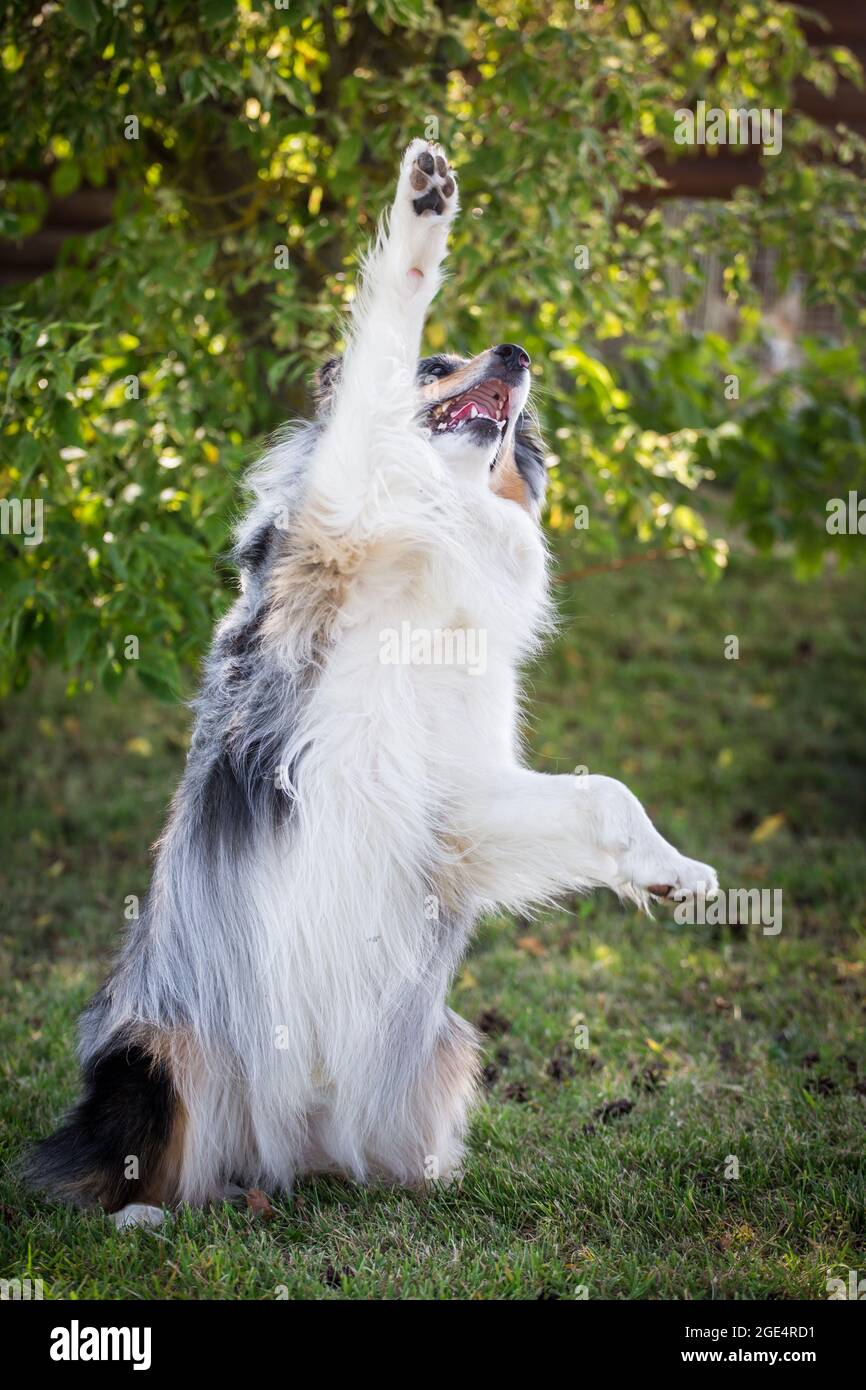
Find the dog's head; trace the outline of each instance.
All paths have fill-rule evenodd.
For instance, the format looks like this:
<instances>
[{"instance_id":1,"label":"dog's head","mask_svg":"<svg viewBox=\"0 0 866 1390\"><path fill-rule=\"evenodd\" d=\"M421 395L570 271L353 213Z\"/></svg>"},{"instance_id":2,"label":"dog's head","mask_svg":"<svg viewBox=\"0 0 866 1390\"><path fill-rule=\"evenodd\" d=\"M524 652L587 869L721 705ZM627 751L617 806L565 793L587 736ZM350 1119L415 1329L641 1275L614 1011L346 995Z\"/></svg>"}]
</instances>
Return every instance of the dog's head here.
<instances>
[{"instance_id":1,"label":"dog's head","mask_svg":"<svg viewBox=\"0 0 866 1390\"><path fill-rule=\"evenodd\" d=\"M454 470L467 476L486 476L493 491L516 502L535 514L543 499L546 476L543 444L535 417L529 406L530 358L522 347L506 342L468 359L447 353L421 359L418 370L420 417L436 450ZM316 377L316 397L320 408L326 408L339 378L341 359L335 357L324 364Z\"/></svg>"}]
</instances>

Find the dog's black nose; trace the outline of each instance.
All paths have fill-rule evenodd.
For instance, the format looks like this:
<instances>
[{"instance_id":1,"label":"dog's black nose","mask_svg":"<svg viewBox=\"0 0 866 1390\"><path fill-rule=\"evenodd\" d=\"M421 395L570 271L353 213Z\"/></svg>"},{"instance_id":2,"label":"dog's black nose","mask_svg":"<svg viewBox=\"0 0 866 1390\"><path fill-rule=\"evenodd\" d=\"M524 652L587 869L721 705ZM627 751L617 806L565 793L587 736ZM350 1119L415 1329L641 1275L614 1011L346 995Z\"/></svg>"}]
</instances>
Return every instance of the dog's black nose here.
<instances>
[{"instance_id":1,"label":"dog's black nose","mask_svg":"<svg viewBox=\"0 0 866 1390\"><path fill-rule=\"evenodd\" d=\"M529 368L531 361L530 357L522 347L513 343L506 343L497 346L494 350L495 355L501 357L507 367L515 368L520 367L525 369Z\"/></svg>"}]
</instances>

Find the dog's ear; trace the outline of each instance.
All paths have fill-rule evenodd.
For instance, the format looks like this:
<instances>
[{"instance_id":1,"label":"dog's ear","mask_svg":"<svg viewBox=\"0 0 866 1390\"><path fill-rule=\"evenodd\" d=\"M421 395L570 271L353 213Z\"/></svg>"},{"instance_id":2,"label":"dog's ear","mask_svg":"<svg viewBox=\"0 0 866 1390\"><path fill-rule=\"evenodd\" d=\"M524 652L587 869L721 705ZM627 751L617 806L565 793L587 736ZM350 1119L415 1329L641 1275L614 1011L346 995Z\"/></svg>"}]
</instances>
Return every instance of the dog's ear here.
<instances>
[{"instance_id":1,"label":"dog's ear","mask_svg":"<svg viewBox=\"0 0 866 1390\"><path fill-rule=\"evenodd\" d=\"M342 356L334 356L325 361L317 370L313 379L313 395L317 410L327 409L339 381L342 367Z\"/></svg>"},{"instance_id":2,"label":"dog's ear","mask_svg":"<svg viewBox=\"0 0 866 1390\"><path fill-rule=\"evenodd\" d=\"M537 418L529 411L523 410L518 418L514 441L514 451L517 470L526 488L533 503L540 508L543 502L546 489L547 473L545 462L546 451Z\"/></svg>"}]
</instances>

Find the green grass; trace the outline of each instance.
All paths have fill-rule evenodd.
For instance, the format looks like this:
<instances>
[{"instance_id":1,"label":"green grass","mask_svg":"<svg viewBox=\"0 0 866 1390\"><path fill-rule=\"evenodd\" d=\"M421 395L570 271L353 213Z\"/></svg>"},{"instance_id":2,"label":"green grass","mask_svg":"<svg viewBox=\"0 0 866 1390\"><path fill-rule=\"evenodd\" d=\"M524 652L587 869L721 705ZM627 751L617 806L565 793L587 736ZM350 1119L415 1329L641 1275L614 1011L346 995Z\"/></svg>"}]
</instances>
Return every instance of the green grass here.
<instances>
[{"instance_id":1,"label":"green grass","mask_svg":"<svg viewBox=\"0 0 866 1390\"><path fill-rule=\"evenodd\" d=\"M118 1234L100 1213L82 1214L44 1203L20 1188L12 1168L25 1140L45 1131L74 1094L73 1019L105 971L129 895L144 892L149 850L184 758L186 714L154 704L131 684L117 701L66 702L56 683L37 685L3 709L0 745L11 774L4 812L2 976L3 1274L43 1278L46 1297L268 1299L282 1286L291 1298L574 1298L583 1285L590 1298L824 1298L828 1266L864 1268L866 1066L863 1033L866 998L864 806L863 575L829 575L805 588L794 584L783 566L737 557L721 586L705 588L682 561L596 576L565 592L563 635L530 681L535 766L561 772L578 765L624 777L645 802L665 834L688 854L714 862L728 885L783 888L782 935L765 937L759 927L679 927L661 909L653 922L601 894L527 923L504 918L486 923L454 987L454 1006L471 1020L492 1012L498 1032L488 1038L489 1085L473 1126L467 1171L461 1186L419 1194L357 1189L335 1180L304 1182L292 1198L274 1196L271 1221L231 1207L181 1214L161 1231ZM723 659L728 634L739 637L740 660ZM588 1049L572 1045L579 1024L589 1027ZM739 1159L739 1179L724 1177L729 1154ZM629 1100L604 1119L602 1105Z\"/></svg>"}]
</instances>

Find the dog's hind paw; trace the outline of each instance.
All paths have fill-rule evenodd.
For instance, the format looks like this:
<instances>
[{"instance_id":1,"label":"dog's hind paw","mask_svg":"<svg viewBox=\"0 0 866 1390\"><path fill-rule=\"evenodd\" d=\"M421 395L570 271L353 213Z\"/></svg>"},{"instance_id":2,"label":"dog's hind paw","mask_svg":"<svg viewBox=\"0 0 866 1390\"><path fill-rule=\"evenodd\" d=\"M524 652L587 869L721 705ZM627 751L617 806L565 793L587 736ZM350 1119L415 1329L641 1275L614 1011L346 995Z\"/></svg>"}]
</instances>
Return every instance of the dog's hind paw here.
<instances>
[{"instance_id":1,"label":"dog's hind paw","mask_svg":"<svg viewBox=\"0 0 866 1390\"><path fill-rule=\"evenodd\" d=\"M111 1219L119 1230L144 1227L149 1228L161 1225L166 1217L166 1212L164 1208L142 1203L132 1203L111 1214Z\"/></svg>"}]
</instances>

